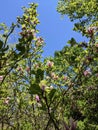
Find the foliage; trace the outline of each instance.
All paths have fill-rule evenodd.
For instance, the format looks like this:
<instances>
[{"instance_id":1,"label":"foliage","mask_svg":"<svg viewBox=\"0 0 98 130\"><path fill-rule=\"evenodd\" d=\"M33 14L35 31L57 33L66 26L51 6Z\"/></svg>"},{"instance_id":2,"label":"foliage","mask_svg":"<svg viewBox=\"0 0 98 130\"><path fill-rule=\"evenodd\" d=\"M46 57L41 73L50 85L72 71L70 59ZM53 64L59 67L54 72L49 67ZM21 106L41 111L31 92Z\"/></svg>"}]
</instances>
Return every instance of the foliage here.
<instances>
[{"instance_id":1,"label":"foliage","mask_svg":"<svg viewBox=\"0 0 98 130\"><path fill-rule=\"evenodd\" d=\"M60 51L55 52L54 57L48 57L44 59L42 57L44 42L43 38L38 36L38 31L36 27L39 22L36 7L37 9L37 4L33 3L29 5L29 8L23 7L24 12L22 17L17 17L17 24L12 23L11 27L9 29L3 22L0 26L1 33L0 38L0 101L0 128L3 130L53 130L94 130L98 130L98 112L97 114L98 106L97 98L98 96L98 48L98 29L97 24L93 26L93 24L97 23L97 17L96 13L97 7L96 8L97 1L92 2L95 10L89 10L88 13L86 9L83 13L83 7L87 8L91 5L91 1L87 2L89 6L86 6L86 0L81 8L77 9L79 3L83 2L81 1L60 1L58 8L58 11L64 14L68 14L71 20L77 19L81 19L82 21L78 21L81 26L82 22L85 14L86 19L90 19L88 27L87 26L87 22L83 23L85 31L82 31L83 35L87 36L89 38L89 42L82 42L78 43L73 37L69 40L67 45ZM9 39L14 32L15 28L18 28L20 32L17 38L17 43L13 47L9 43ZM80 26L77 25L77 30L80 30ZM64 7L62 9L62 2L64 2L63 5Z\"/></svg>"},{"instance_id":2,"label":"foliage","mask_svg":"<svg viewBox=\"0 0 98 130\"><path fill-rule=\"evenodd\" d=\"M97 96L98 98L98 78L97 76L98 72L97 67L98 69L98 54L97 56L98 48L97 49L98 41L98 9L97 4L98 6L98 1L96 0L83 0L74 0L66 1L60 0L57 8L58 12L62 14L63 15L68 15L71 21L75 21L74 28L73 30L80 32L88 38L88 42L83 42L77 43L75 39L73 38L67 42L71 45L69 46L65 46L62 50L55 53L55 57L60 63L61 68L60 72L62 73L62 72L69 77L72 82L72 87L70 91L68 91L68 96L66 97L70 99L68 100L67 101L68 108L67 111L67 116L69 119L70 115L74 119L78 121L77 128L83 130L89 130L98 129L98 115L96 110L98 109ZM68 102L70 101L71 103Z\"/></svg>"},{"instance_id":3,"label":"foliage","mask_svg":"<svg viewBox=\"0 0 98 130\"><path fill-rule=\"evenodd\" d=\"M77 31L81 32L84 36L84 34L86 30L86 28L88 28L90 26L98 26L98 0L59 0L58 4L57 11L63 15L65 15L65 14L69 16L67 17L69 17L71 21L76 21L76 23L74 25L74 30Z\"/></svg>"}]
</instances>

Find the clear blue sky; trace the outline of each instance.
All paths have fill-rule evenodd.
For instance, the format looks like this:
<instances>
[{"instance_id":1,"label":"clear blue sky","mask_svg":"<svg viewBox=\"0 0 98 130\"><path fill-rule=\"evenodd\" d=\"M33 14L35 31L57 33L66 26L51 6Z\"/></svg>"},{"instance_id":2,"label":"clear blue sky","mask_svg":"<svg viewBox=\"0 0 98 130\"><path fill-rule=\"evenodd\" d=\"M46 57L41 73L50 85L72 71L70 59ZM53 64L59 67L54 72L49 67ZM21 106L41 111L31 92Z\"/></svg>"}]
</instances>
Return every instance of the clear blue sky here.
<instances>
[{"instance_id":1,"label":"clear blue sky","mask_svg":"<svg viewBox=\"0 0 98 130\"><path fill-rule=\"evenodd\" d=\"M57 10L56 12L56 8L58 0L0 0L0 23L3 22L4 22L8 25L11 25L11 23L16 21L16 17L23 14L21 7L24 6L28 6L28 3L34 2L39 4L38 8L38 12L39 16L40 24L38 27L38 28L40 31L40 35L45 39L46 45L44 48L44 54L42 55L46 56L53 55L56 50L60 50L65 46L67 41L72 37L75 37L77 41L82 41L82 39L83 39L81 35L73 31L72 32L73 23L71 23L67 17L62 18L60 14L58 14Z\"/></svg>"}]
</instances>

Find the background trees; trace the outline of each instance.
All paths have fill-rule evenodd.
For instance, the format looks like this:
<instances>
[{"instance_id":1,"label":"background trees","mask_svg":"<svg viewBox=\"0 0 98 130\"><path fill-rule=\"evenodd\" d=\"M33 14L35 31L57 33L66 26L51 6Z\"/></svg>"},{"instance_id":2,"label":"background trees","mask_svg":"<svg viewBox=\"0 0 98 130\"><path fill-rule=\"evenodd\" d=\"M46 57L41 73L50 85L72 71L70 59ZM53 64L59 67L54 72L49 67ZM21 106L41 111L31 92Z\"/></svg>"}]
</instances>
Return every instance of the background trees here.
<instances>
[{"instance_id":1,"label":"background trees","mask_svg":"<svg viewBox=\"0 0 98 130\"><path fill-rule=\"evenodd\" d=\"M29 129L38 130L69 130L69 129L73 130L77 129L82 130L93 130L98 129L98 112L97 114L98 105L97 101L98 95L98 53L98 43L97 8L97 1L89 1L88 4L84 0L84 4L81 0L79 1L60 1L57 10L62 14L68 14L71 20L76 20L77 23L75 23L74 30L80 32L87 37L89 42L84 41L79 43L73 38L69 40L67 45L60 51L55 52L54 57L48 57L43 59L41 55L43 51L44 41L42 37L38 37L38 31L36 27L39 22L36 9L37 5L33 3L27 8L23 8L24 12L23 16L17 18L17 23L8 28L5 24L1 24L1 30L4 33L1 33L0 48L0 112L0 126L2 130L14 130L25 130ZM13 47L10 46L8 39L11 35L16 27L18 27L20 32L17 40L17 44ZM90 5L92 4L93 10L91 10Z\"/></svg>"}]
</instances>

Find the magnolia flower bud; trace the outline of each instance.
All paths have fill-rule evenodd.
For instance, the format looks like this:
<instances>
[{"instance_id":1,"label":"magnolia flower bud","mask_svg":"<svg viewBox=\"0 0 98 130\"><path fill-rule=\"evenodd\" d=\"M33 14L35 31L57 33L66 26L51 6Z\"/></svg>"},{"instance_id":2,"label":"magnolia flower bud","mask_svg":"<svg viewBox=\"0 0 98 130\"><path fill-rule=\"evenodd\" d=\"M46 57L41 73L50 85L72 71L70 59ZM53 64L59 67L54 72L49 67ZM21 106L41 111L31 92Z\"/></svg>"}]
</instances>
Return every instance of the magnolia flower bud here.
<instances>
[{"instance_id":1,"label":"magnolia flower bud","mask_svg":"<svg viewBox=\"0 0 98 130\"><path fill-rule=\"evenodd\" d=\"M3 79L3 76L0 76L0 81L4 80Z\"/></svg>"},{"instance_id":2,"label":"magnolia flower bud","mask_svg":"<svg viewBox=\"0 0 98 130\"><path fill-rule=\"evenodd\" d=\"M56 75L53 71L51 74L51 78L54 78L52 79L57 80L59 78L58 75Z\"/></svg>"},{"instance_id":3,"label":"magnolia flower bud","mask_svg":"<svg viewBox=\"0 0 98 130\"><path fill-rule=\"evenodd\" d=\"M26 70L28 73L30 71L30 67L27 67Z\"/></svg>"},{"instance_id":4,"label":"magnolia flower bud","mask_svg":"<svg viewBox=\"0 0 98 130\"><path fill-rule=\"evenodd\" d=\"M53 88L53 86L48 87L50 88L51 91Z\"/></svg>"},{"instance_id":5,"label":"magnolia flower bud","mask_svg":"<svg viewBox=\"0 0 98 130\"><path fill-rule=\"evenodd\" d=\"M8 105L10 100L10 97L7 97L4 102L4 103Z\"/></svg>"},{"instance_id":6,"label":"magnolia flower bud","mask_svg":"<svg viewBox=\"0 0 98 130\"><path fill-rule=\"evenodd\" d=\"M96 73L96 77L98 77L98 73Z\"/></svg>"},{"instance_id":7,"label":"magnolia flower bud","mask_svg":"<svg viewBox=\"0 0 98 130\"><path fill-rule=\"evenodd\" d=\"M51 61L47 61L47 66L49 67L53 67L54 63Z\"/></svg>"},{"instance_id":8,"label":"magnolia flower bud","mask_svg":"<svg viewBox=\"0 0 98 130\"><path fill-rule=\"evenodd\" d=\"M87 32L91 37L94 33L95 27L90 27L87 29Z\"/></svg>"},{"instance_id":9,"label":"magnolia flower bud","mask_svg":"<svg viewBox=\"0 0 98 130\"><path fill-rule=\"evenodd\" d=\"M64 80L66 81L68 78L67 76L64 76L63 79Z\"/></svg>"},{"instance_id":10,"label":"magnolia flower bud","mask_svg":"<svg viewBox=\"0 0 98 130\"><path fill-rule=\"evenodd\" d=\"M53 78L56 76L54 72L52 72L51 75L52 79Z\"/></svg>"},{"instance_id":11,"label":"magnolia flower bud","mask_svg":"<svg viewBox=\"0 0 98 130\"><path fill-rule=\"evenodd\" d=\"M96 46L97 47L98 47L98 43L94 45Z\"/></svg>"},{"instance_id":12,"label":"magnolia flower bud","mask_svg":"<svg viewBox=\"0 0 98 130\"><path fill-rule=\"evenodd\" d=\"M4 102L6 104L10 103L8 102L10 101L6 99Z\"/></svg>"},{"instance_id":13,"label":"magnolia flower bud","mask_svg":"<svg viewBox=\"0 0 98 130\"><path fill-rule=\"evenodd\" d=\"M35 98L38 103L40 100L40 99L38 95L36 95Z\"/></svg>"},{"instance_id":14,"label":"magnolia flower bud","mask_svg":"<svg viewBox=\"0 0 98 130\"><path fill-rule=\"evenodd\" d=\"M40 37L38 37L36 43L37 48L38 46L43 45L41 44L45 41Z\"/></svg>"},{"instance_id":15,"label":"magnolia flower bud","mask_svg":"<svg viewBox=\"0 0 98 130\"><path fill-rule=\"evenodd\" d=\"M16 69L19 71L22 71L22 67L20 67Z\"/></svg>"},{"instance_id":16,"label":"magnolia flower bud","mask_svg":"<svg viewBox=\"0 0 98 130\"><path fill-rule=\"evenodd\" d=\"M49 80L51 78L48 76L46 76L46 79Z\"/></svg>"},{"instance_id":17,"label":"magnolia flower bud","mask_svg":"<svg viewBox=\"0 0 98 130\"><path fill-rule=\"evenodd\" d=\"M86 70L83 72L84 76L87 76L91 74L92 73L88 70Z\"/></svg>"}]
</instances>

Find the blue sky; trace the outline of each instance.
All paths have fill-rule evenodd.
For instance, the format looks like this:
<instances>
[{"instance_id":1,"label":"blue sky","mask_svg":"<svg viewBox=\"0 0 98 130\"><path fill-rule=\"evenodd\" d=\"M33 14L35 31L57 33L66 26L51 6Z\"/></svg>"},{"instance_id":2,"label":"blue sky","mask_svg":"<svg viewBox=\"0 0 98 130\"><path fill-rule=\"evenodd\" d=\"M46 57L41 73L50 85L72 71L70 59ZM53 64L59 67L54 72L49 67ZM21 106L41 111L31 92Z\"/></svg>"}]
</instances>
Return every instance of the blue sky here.
<instances>
[{"instance_id":1,"label":"blue sky","mask_svg":"<svg viewBox=\"0 0 98 130\"><path fill-rule=\"evenodd\" d=\"M16 17L23 14L21 7L24 6L28 6L28 3L34 2L39 4L38 9L38 11L40 23L38 27L39 31L40 29L40 34L45 40L46 46L44 47L44 51L43 56L48 56L53 55L55 51L60 50L65 46L68 40L72 37L76 38L77 41L82 41L82 39L83 39L81 35L73 31L72 32L73 24L67 17L62 18L60 14L56 11L56 8L58 0L48 0L50 1L44 0L19 0L21 1L15 0L0 0L0 23L3 22L4 22L8 25L11 25L11 23L16 21Z\"/></svg>"}]
</instances>

